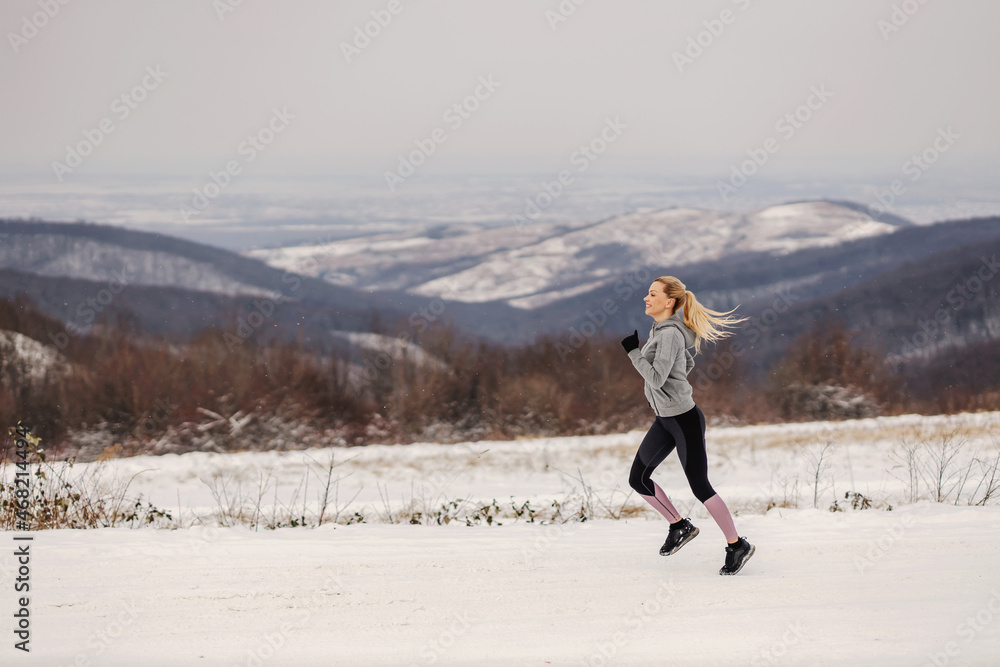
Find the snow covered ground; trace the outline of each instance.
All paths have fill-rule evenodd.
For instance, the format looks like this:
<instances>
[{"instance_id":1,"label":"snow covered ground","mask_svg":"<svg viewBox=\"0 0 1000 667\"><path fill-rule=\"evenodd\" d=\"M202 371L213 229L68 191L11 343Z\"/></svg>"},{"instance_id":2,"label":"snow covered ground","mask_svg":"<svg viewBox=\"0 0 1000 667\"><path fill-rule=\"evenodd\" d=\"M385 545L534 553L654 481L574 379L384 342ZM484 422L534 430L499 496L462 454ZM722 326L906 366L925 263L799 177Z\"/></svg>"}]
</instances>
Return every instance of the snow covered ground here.
<instances>
[{"instance_id":1,"label":"snow covered ground","mask_svg":"<svg viewBox=\"0 0 1000 667\"><path fill-rule=\"evenodd\" d=\"M644 431L621 434L445 444L375 445L359 448L227 454L199 453L117 459L106 473L123 479L137 474L131 488L148 497L156 506L182 513L185 526L218 510L212 487L229 499L244 498L246 507L287 508L308 516L315 513L326 467L333 459L337 498L330 498L329 511L345 515L359 512L371 522L408 509L427 510L454 501L472 506L497 500L499 505L530 503L531 508L546 508L555 500L579 499L590 489L594 505L618 507L627 500L629 467ZM842 505L845 493L856 492L883 506L933 497L926 470L912 483L905 462L908 445L918 447L915 456L927 466L940 454L942 443L957 450L948 472L957 474L941 486L956 496L958 476L975 458L986 459L1000 455L1000 412L939 416L908 415L836 422L817 422L739 427L709 427L707 434L711 482L732 508L739 513L762 513L769 504L805 508L827 509L835 500ZM678 509L696 516L709 516L691 494L675 455L656 471L655 478L675 500ZM968 480L961 491L960 503L975 490ZM633 493L627 504L636 508L647 508ZM828 447L817 480L816 465L826 443Z\"/></svg>"},{"instance_id":2,"label":"snow covered ground","mask_svg":"<svg viewBox=\"0 0 1000 667\"><path fill-rule=\"evenodd\" d=\"M454 501L470 509L495 499L500 506L587 503L614 511L624 505L628 466L642 433L448 445L388 445L349 450L142 457L109 462L107 472L124 478L142 469L130 488L182 517L180 530L114 529L34 532L30 560L32 653L22 654L9 630L1 664L74 665L876 665L995 665L1000 647L1000 503L969 507L977 492L946 476L944 504L926 499L938 489L918 472L915 488L900 457L916 442L924 465L944 444L963 442L945 472L969 470L1000 452L1000 412L940 417L907 416L846 422L708 429L712 482L737 513L737 526L758 551L738 577L720 577L724 540L685 485L674 456L654 476L703 531L699 537L671 558L657 555L667 524L653 514L630 511L627 519L543 524L501 516L499 525L381 523ZM315 512L319 467L334 452L340 479L336 512L364 514L369 523L271 530L216 526L217 504L208 483L226 481L231 498L270 496L261 513L306 504L301 513ZM9 583L16 574L13 533L3 533L2 578ZM0 612L10 620L18 605L10 584L0 593ZM846 492L859 492L884 509L852 510ZM817 480L817 458L828 440L829 447ZM829 512L834 499L847 511Z\"/></svg>"}]
</instances>

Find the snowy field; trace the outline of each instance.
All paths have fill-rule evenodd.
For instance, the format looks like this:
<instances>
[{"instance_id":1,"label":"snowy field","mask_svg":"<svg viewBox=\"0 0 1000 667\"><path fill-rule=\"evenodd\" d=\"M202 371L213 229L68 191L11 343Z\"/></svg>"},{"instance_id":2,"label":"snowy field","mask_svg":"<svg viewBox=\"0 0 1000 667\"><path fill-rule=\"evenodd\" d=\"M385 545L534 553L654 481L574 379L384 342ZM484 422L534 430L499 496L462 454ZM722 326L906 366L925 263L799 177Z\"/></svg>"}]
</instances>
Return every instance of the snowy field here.
<instances>
[{"instance_id":1,"label":"snowy field","mask_svg":"<svg viewBox=\"0 0 1000 667\"><path fill-rule=\"evenodd\" d=\"M101 475L132 480L130 490L173 514L177 530L113 528L33 533L30 564L31 654L17 652L9 629L0 664L81 665L1000 665L1000 502L970 507L984 495L980 471L1000 453L1000 412L940 417L909 416L840 422L708 429L711 482L736 512L736 526L758 549L738 577L719 577L725 539L690 493L674 455L653 475L703 532L671 558L657 555L667 524L627 493L628 468L643 433L442 445L428 443L300 452L190 454L107 461ZM335 466L322 527L265 529L270 517L301 515L314 525L331 456ZM3 579L10 583L16 575L14 533L4 533ZM545 522L556 502L567 512L584 509L589 521ZM13 585L4 584L0 610L9 620L18 607ZM258 531L240 524L220 528L241 512L257 518ZM512 513L526 502L538 512L535 523ZM491 526L478 507L498 507Z\"/></svg>"}]
</instances>

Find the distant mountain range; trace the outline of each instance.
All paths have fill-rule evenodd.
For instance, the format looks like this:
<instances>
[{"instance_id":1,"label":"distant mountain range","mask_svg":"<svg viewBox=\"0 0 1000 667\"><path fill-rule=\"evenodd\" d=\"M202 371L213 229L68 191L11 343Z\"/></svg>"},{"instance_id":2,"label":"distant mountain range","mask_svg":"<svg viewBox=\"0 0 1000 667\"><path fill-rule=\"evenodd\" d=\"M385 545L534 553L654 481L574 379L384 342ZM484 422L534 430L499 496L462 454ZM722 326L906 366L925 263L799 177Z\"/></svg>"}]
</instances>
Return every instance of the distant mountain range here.
<instances>
[{"instance_id":1,"label":"distant mountain range","mask_svg":"<svg viewBox=\"0 0 1000 667\"><path fill-rule=\"evenodd\" d=\"M783 255L807 248L838 245L851 240L887 234L912 224L896 216L877 215L854 203L818 201L784 204L745 215L693 209L642 211L589 224L539 223L499 228L474 225L445 225L418 227L404 233L376 234L364 237L246 253L279 268L299 270L332 283L377 291L394 290L470 303L503 302L529 311L613 284L622 276L646 267L682 266L749 254Z\"/></svg>"},{"instance_id":2,"label":"distant mountain range","mask_svg":"<svg viewBox=\"0 0 1000 667\"><path fill-rule=\"evenodd\" d=\"M462 333L507 343L526 343L541 335L589 334L600 326L609 337L649 327L640 301L653 277L677 274L709 307L724 310L740 305L740 312L755 318L781 302L781 313L754 348L755 359L774 359L793 338L830 312L901 360L931 359L936 352L1000 338L997 281L988 280L958 308L948 300L952 289L971 279L1000 247L1000 219L990 218L915 226L898 217L874 215L864 207L847 202L793 202L744 215L685 209L638 212L593 224L541 223L502 228L467 225L425 226L404 234L380 234L295 247L239 254L162 235L91 224L0 221L0 296L26 295L44 312L65 322L68 330L88 330L106 309L157 335L189 336L209 326L235 330L234 321L262 322L247 335L302 337L321 350L373 342L347 333L419 331L432 322L452 322ZM908 349L918 325L942 307L948 316L938 331L948 339Z\"/></svg>"},{"instance_id":3,"label":"distant mountain range","mask_svg":"<svg viewBox=\"0 0 1000 667\"><path fill-rule=\"evenodd\" d=\"M318 319L326 326L343 327L349 330L366 330L381 318L403 318L405 313L426 305L429 299L401 294L380 294L343 287L273 267L225 250L163 235L94 224L0 221L0 294L12 296L23 292L46 313L64 321L71 330L88 330L105 310L127 313L143 328L155 334L188 336L210 326L222 328L256 310L266 311L269 324L297 327L301 322Z\"/></svg>"}]
</instances>

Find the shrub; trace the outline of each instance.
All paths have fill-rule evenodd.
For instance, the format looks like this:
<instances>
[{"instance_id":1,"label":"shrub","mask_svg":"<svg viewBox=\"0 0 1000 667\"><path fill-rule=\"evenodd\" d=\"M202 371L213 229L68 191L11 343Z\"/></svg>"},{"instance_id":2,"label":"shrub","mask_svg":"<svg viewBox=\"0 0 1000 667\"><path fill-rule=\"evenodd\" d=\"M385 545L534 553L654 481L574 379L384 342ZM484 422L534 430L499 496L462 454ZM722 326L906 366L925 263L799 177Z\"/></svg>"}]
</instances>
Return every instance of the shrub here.
<instances>
[{"instance_id":1,"label":"shrub","mask_svg":"<svg viewBox=\"0 0 1000 667\"><path fill-rule=\"evenodd\" d=\"M94 528L124 525L131 527L167 525L172 519L170 514L155 507L141 496L133 497L127 493L133 477L127 480L107 479L102 462L91 466L84 473L76 474L73 460L50 463L40 443L40 438L29 432L10 430L9 434L27 442L27 460L7 463L0 470L0 530L13 530L21 525L23 514L18 510L26 509L30 530L66 528Z\"/></svg>"}]
</instances>

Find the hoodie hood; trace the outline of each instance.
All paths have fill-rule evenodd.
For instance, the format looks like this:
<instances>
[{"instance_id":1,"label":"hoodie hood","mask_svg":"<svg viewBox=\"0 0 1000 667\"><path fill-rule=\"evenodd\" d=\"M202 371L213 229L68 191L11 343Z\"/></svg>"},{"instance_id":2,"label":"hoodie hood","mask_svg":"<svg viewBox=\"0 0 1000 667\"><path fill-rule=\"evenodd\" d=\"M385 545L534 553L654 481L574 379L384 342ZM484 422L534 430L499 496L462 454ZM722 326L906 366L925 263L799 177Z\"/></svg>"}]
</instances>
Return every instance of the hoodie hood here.
<instances>
[{"instance_id":1,"label":"hoodie hood","mask_svg":"<svg viewBox=\"0 0 1000 667\"><path fill-rule=\"evenodd\" d=\"M681 332L685 342L685 347L690 347L694 346L696 339L696 333L688 327L684 321L683 307L667 319L653 325L651 333L663 328L670 326L676 327Z\"/></svg>"}]
</instances>

